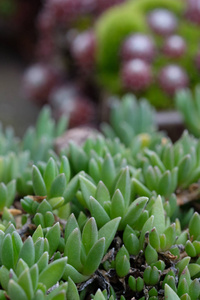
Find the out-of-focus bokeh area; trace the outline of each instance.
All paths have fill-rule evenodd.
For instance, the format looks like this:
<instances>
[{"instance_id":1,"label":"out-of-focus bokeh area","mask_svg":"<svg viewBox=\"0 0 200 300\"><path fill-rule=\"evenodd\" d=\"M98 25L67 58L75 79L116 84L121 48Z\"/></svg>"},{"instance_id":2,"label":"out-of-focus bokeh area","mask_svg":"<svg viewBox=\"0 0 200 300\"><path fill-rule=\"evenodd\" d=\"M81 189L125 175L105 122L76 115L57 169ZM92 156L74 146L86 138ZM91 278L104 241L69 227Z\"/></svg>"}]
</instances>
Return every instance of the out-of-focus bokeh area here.
<instances>
[{"instance_id":1,"label":"out-of-focus bokeh area","mask_svg":"<svg viewBox=\"0 0 200 300\"><path fill-rule=\"evenodd\" d=\"M112 98L120 98L126 93L134 93L138 99L144 97L159 110L174 109L174 96L178 90L189 87L193 90L199 81L200 69L200 0L73 0L0 0L0 118L4 124L14 125L17 134L21 135L29 124L34 122L41 107L48 103L51 107L56 120L63 114L69 115L70 121L70 126L89 125L97 127L100 121L106 119Z\"/></svg>"},{"instance_id":2,"label":"out-of-focus bokeh area","mask_svg":"<svg viewBox=\"0 0 200 300\"><path fill-rule=\"evenodd\" d=\"M22 77L24 72L29 65L29 64L33 62L35 44L37 39L37 33L35 25L36 17L42 6L41 0L0 0L0 119L3 126L13 126L17 135L22 135L28 126L35 123L35 122L39 109L33 102L27 101L23 95L22 88Z\"/></svg>"}]
</instances>

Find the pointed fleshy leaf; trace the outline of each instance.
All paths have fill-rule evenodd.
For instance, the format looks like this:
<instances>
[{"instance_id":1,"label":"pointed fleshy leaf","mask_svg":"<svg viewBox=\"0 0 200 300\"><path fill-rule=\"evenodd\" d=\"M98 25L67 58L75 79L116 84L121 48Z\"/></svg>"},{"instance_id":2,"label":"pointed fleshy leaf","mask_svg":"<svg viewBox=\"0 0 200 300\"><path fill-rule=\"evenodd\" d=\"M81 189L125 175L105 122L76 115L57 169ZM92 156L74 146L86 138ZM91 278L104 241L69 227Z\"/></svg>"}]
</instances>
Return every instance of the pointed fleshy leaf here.
<instances>
[{"instance_id":1,"label":"pointed fleshy leaf","mask_svg":"<svg viewBox=\"0 0 200 300\"><path fill-rule=\"evenodd\" d=\"M168 300L180 300L180 298L178 296L171 287L167 284L165 284L165 299Z\"/></svg>"},{"instance_id":2,"label":"pointed fleshy leaf","mask_svg":"<svg viewBox=\"0 0 200 300\"><path fill-rule=\"evenodd\" d=\"M85 275L84 275L80 273L72 266L68 264L67 263L64 271L63 278L64 280L68 280L69 276L75 283L80 283L85 281L90 277Z\"/></svg>"},{"instance_id":3,"label":"pointed fleshy leaf","mask_svg":"<svg viewBox=\"0 0 200 300\"><path fill-rule=\"evenodd\" d=\"M145 250L145 258L148 265L152 265L151 264L156 262L158 259L158 254L156 250L149 244L148 244Z\"/></svg>"},{"instance_id":4,"label":"pointed fleshy leaf","mask_svg":"<svg viewBox=\"0 0 200 300\"><path fill-rule=\"evenodd\" d=\"M8 294L10 298L10 299L15 300L28 300L28 296L27 298L25 291L22 288L18 283L11 279L9 282L8 287Z\"/></svg>"},{"instance_id":5,"label":"pointed fleshy leaf","mask_svg":"<svg viewBox=\"0 0 200 300\"><path fill-rule=\"evenodd\" d=\"M86 178L81 175L79 175L80 185L81 190L83 194L83 196L87 206L88 209L89 207L89 202L90 196L95 197L96 191L96 186L90 181Z\"/></svg>"},{"instance_id":6,"label":"pointed fleshy leaf","mask_svg":"<svg viewBox=\"0 0 200 300\"><path fill-rule=\"evenodd\" d=\"M9 281L11 279L10 276L10 270L5 267L6 266L1 266L0 271L0 281L1 287L5 290L7 290Z\"/></svg>"},{"instance_id":7,"label":"pointed fleshy leaf","mask_svg":"<svg viewBox=\"0 0 200 300\"><path fill-rule=\"evenodd\" d=\"M11 236L12 238L13 253L14 257L14 265L16 264L19 256L20 251L23 245L23 243L20 236L17 232L18 231L14 231Z\"/></svg>"},{"instance_id":8,"label":"pointed fleshy leaf","mask_svg":"<svg viewBox=\"0 0 200 300\"><path fill-rule=\"evenodd\" d=\"M18 284L22 287L25 292L27 296L27 298L31 300L33 297L34 293L33 289L32 282L30 274L29 269L27 269L21 274L20 275L18 279Z\"/></svg>"},{"instance_id":9,"label":"pointed fleshy leaf","mask_svg":"<svg viewBox=\"0 0 200 300\"><path fill-rule=\"evenodd\" d=\"M66 224L65 229L65 242L66 242L68 238L71 233L75 228L79 228L78 222L77 222L76 218L73 213L69 216L69 217Z\"/></svg>"},{"instance_id":10,"label":"pointed fleshy leaf","mask_svg":"<svg viewBox=\"0 0 200 300\"><path fill-rule=\"evenodd\" d=\"M105 245L104 254L105 254L109 247L112 241L113 240L118 228L121 218L119 217L107 222L104 226L101 227L98 233L98 239L101 239L103 236L105 239Z\"/></svg>"},{"instance_id":11,"label":"pointed fleshy leaf","mask_svg":"<svg viewBox=\"0 0 200 300\"><path fill-rule=\"evenodd\" d=\"M90 196L89 202L89 206L90 212L92 216L93 217L94 217L98 227L100 228L101 227L106 224L106 223L110 221L110 218L104 209L95 198L91 197Z\"/></svg>"},{"instance_id":12,"label":"pointed fleshy leaf","mask_svg":"<svg viewBox=\"0 0 200 300\"><path fill-rule=\"evenodd\" d=\"M138 198L132 202L123 218L121 222L120 226L124 228L127 224L131 226L133 226L133 225L139 217L146 204L148 200L148 198L146 197L140 197Z\"/></svg>"},{"instance_id":13,"label":"pointed fleshy leaf","mask_svg":"<svg viewBox=\"0 0 200 300\"><path fill-rule=\"evenodd\" d=\"M126 208L129 206L130 198L131 185L130 176L130 171L128 167L126 167L121 174L115 186L115 189L119 189L121 192L124 199L124 203Z\"/></svg>"},{"instance_id":14,"label":"pointed fleshy leaf","mask_svg":"<svg viewBox=\"0 0 200 300\"><path fill-rule=\"evenodd\" d=\"M101 290L99 289L98 288L97 292L96 292L94 297L93 300L105 300L105 298Z\"/></svg>"},{"instance_id":15,"label":"pointed fleshy leaf","mask_svg":"<svg viewBox=\"0 0 200 300\"><path fill-rule=\"evenodd\" d=\"M22 258L28 265L30 267L34 264L35 260L35 250L33 241L31 237L29 236L25 241L21 249L19 254L19 258Z\"/></svg>"},{"instance_id":16,"label":"pointed fleshy leaf","mask_svg":"<svg viewBox=\"0 0 200 300\"><path fill-rule=\"evenodd\" d=\"M151 197L152 193L148 188L137 179L135 178L133 178L131 182L132 182L133 191L140 196Z\"/></svg>"},{"instance_id":17,"label":"pointed fleshy leaf","mask_svg":"<svg viewBox=\"0 0 200 300\"><path fill-rule=\"evenodd\" d=\"M16 190L16 180L13 180L9 182L6 187L7 189L7 196L6 205L8 208L12 205L15 198Z\"/></svg>"},{"instance_id":18,"label":"pointed fleshy leaf","mask_svg":"<svg viewBox=\"0 0 200 300\"><path fill-rule=\"evenodd\" d=\"M195 212L191 219L189 223L189 232L191 237L193 237L194 241L200 234L200 217L198 213L196 212Z\"/></svg>"},{"instance_id":19,"label":"pointed fleshy leaf","mask_svg":"<svg viewBox=\"0 0 200 300\"><path fill-rule=\"evenodd\" d=\"M189 270L187 266L186 266L182 272L179 279L179 282L181 282L183 278L187 280L186 281L188 286L189 287L192 281L191 278Z\"/></svg>"},{"instance_id":20,"label":"pointed fleshy leaf","mask_svg":"<svg viewBox=\"0 0 200 300\"><path fill-rule=\"evenodd\" d=\"M159 234L163 233L165 229L165 214L163 206L162 199L160 196L158 196L154 205L151 213L154 217L154 225L156 228Z\"/></svg>"},{"instance_id":21,"label":"pointed fleshy leaf","mask_svg":"<svg viewBox=\"0 0 200 300\"><path fill-rule=\"evenodd\" d=\"M110 194L107 188L103 182L102 181L98 181L100 182L98 183L95 197L98 202L103 206L103 203L107 201L110 201Z\"/></svg>"},{"instance_id":22,"label":"pointed fleshy leaf","mask_svg":"<svg viewBox=\"0 0 200 300\"><path fill-rule=\"evenodd\" d=\"M71 173L69 161L67 157L66 156L62 156L61 159L60 172L60 173L64 173L65 174L66 182L67 183L69 182L71 175Z\"/></svg>"},{"instance_id":23,"label":"pointed fleshy leaf","mask_svg":"<svg viewBox=\"0 0 200 300\"><path fill-rule=\"evenodd\" d=\"M111 201L111 210L110 215L112 219L116 218L117 217L122 217L124 216L125 208L125 201L123 196L120 190L118 189L117 189L114 194Z\"/></svg>"},{"instance_id":24,"label":"pointed fleshy leaf","mask_svg":"<svg viewBox=\"0 0 200 300\"><path fill-rule=\"evenodd\" d=\"M39 225L34 232L32 236L33 242L35 243L36 242L38 238L43 238L44 236L43 231L41 225Z\"/></svg>"},{"instance_id":25,"label":"pointed fleshy leaf","mask_svg":"<svg viewBox=\"0 0 200 300\"><path fill-rule=\"evenodd\" d=\"M158 187L158 194L166 196L169 196L171 192L174 192L172 191L171 190L172 180L171 176L171 172L168 170L166 170L162 175L159 182Z\"/></svg>"},{"instance_id":26,"label":"pointed fleshy leaf","mask_svg":"<svg viewBox=\"0 0 200 300\"><path fill-rule=\"evenodd\" d=\"M101 238L96 242L90 250L87 256L85 264L83 268L83 274L86 275L92 275L97 269L103 257L105 245L105 238Z\"/></svg>"},{"instance_id":27,"label":"pointed fleshy leaf","mask_svg":"<svg viewBox=\"0 0 200 300\"><path fill-rule=\"evenodd\" d=\"M149 235L149 241L151 246L158 251L160 248L160 241L158 232L155 226L150 232Z\"/></svg>"},{"instance_id":28,"label":"pointed fleshy leaf","mask_svg":"<svg viewBox=\"0 0 200 300\"><path fill-rule=\"evenodd\" d=\"M180 296L180 297L189 292L189 287L185 278L181 279L183 280L179 280L177 291L178 296Z\"/></svg>"},{"instance_id":29,"label":"pointed fleshy leaf","mask_svg":"<svg viewBox=\"0 0 200 300\"><path fill-rule=\"evenodd\" d=\"M16 275L19 277L21 273L23 273L24 270L29 269L29 267L26 262L22 261L24 260L20 258L17 263L16 267L15 268Z\"/></svg>"},{"instance_id":30,"label":"pointed fleshy leaf","mask_svg":"<svg viewBox=\"0 0 200 300\"><path fill-rule=\"evenodd\" d=\"M65 192L66 184L66 180L65 175L66 174L62 173L58 175L54 180L51 185L50 191L48 195L49 200L50 198L54 198L63 196L64 190Z\"/></svg>"},{"instance_id":31,"label":"pointed fleshy leaf","mask_svg":"<svg viewBox=\"0 0 200 300\"><path fill-rule=\"evenodd\" d=\"M98 237L98 231L96 223L94 218L90 218L86 223L83 229L82 234L82 242L84 246L86 254L87 255L92 247L97 241ZM69 259L68 262L69 264Z\"/></svg>"},{"instance_id":32,"label":"pointed fleshy leaf","mask_svg":"<svg viewBox=\"0 0 200 300\"><path fill-rule=\"evenodd\" d=\"M123 277L127 275L130 269L130 263L129 258L125 255L123 256L118 259L116 257L116 270L117 274L119 277Z\"/></svg>"},{"instance_id":33,"label":"pointed fleshy leaf","mask_svg":"<svg viewBox=\"0 0 200 300\"><path fill-rule=\"evenodd\" d=\"M82 265L80 260L81 244L81 239L80 232L78 228L75 228L72 232L68 238L66 242L64 251L64 255L68 257L68 263L78 270L78 271L81 269Z\"/></svg>"},{"instance_id":34,"label":"pointed fleshy leaf","mask_svg":"<svg viewBox=\"0 0 200 300\"><path fill-rule=\"evenodd\" d=\"M34 243L35 253L35 262L37 262L40 258L44 252L44 238L38 238L36 242Z\"/></svg>"},{"instance_id":35,"label":"pointed fleshy leaf","mask_svg":"<svg viewBox=\"0 0 200 300\"><path fill-rule=\"evenodd\" d=\"M196 279L198 278L194 279L190 285L189 290L189 295L191 298L191 300L194 300L199 298L200 292L200 284L198 279Z\"/></svg>"},{"instance_id":36,"label":"pointed fleshy leaf","mask_svg":"<svg viewBox=\"0 0 200 300\"><path fill-rule=\"evenodd\" d=\"M55 161L51 156L47 163L44 174L44 181L46 186L47 192L48 193L49 193L52 183L54 180L57 174L56 173L56 169L57 167Z\"/></svg>"},{"instance_id":37,"label":"pointed fleshy leaf","mask_svg":"<svg viewBox=\"0 0 200 300\"><path fill-rule=\"evenodd\" d=\"M14 253L13 248L11 235L9 234L7 234L4 238L2 245L1 254L1 260L3 265L8 269L14 268Z\"/></svg>"},{"instance_id":38,"label":"pointed fleshy leaf","mask_svg":"<svg viewBox=\"0 0 200 300\"><path fill-rule=\"evenodd\" d=\"M48 266L49 256L48 252L44 252L40 258L37 262L37 264L39 272L40 273Z\"/></svg>"},{"instance_id":39,"label":"pointed fleshy leaf","mask_svg":"<svg viewBox=\"0 0 200 300\"><path fill-rule=\"evenodd\" d=\"M174 243L176 238L176 232L175 223L171 224L168 228L165 229L164 234L166 238L166 247L165 247L166 249L171 247Z\"/></svg>"},{"instance_id":40,"label":"pointed fleshy leaf","mask_svg":"<svg viewBox=\"0 0 200 300\"><path fill-rule=\"evenodd\" d=\"M60 226L58 221L54 226L53 225L47 233L45 237L46 237L49 243L49 254L51 258L52 256L57 249L58 245L59 245L60 237Z\"/></svg>"},{"instance_id":41,"label":"pointed fleshy leaf","mask_svg":"<svg viewBox=\"0 0 200 300\"><path fill-rule=\"evenodd\" d=\"M79 174L78 174L72 178L67 185L67 186L63 194L63 196L65 200L65 204L70 202L74 197L79 187Z\"/></svg>"},{"instance_id":42,"label":"pointed fleshy leaf","mask_svg":"<svg viewBox=\"0 0 200 300\"><path fill-rule=\"evenodd\" d=\"M30 275L33 289L34 293L38 285L39 273L38 266L39 265L35 264L30 268Z\"/></svg>"},{"instance_id":43,"label":"pointed fleshy leaf","mask_svg":"<svg viewBox=\"0 0 200 300\"><path fill-rule=\"evenodd\" d=\"M109 153L108 152L104 160L102 167L102 180L107 187L110 192L116 175L116 172L114 163L113 159Z\"/></svg>"},{"instance_id":44,"label":"pointed fleshy leaf","mask_svg":"<svg viewBox=\"0 0 200 300\"><path fill-rule=\"evenodd\" d=\"M68 299L73 300L78 300L80 299L79 294L77 288L75 284L69 276L68 280L68 284L67 291L66 295Z\"/></svg>"},{"instance_id":45,"label":"pointed fleshy leaf","mask_svg":"<svg viewBox=\"0 0 200 300\"><path fill-rule=\"evenodd\" d=\"M179 277L180 275L185 268L187 266L188 266L191 259L188 255L187 257L185 257L179 261L176 265L176 269L177 268L179 272Z\"/></svg>"},{"instance_id":46,"label":"pointed fleshy leaf","mask_svg":"<svg viewBox=\"0 0 200 300\"><path fill-rule=\"evenodd\" d=\"M47 192L44 180L38 168L34 164L33 166L32 173L32 177L33 187L35 194L39 196L46 196L47 194Z\"/></svg>"},{"instance_id":47,"label":"pointed fleshy leaf","mask_svg":"<svg viewBox=\"0 0 200 300\"><path fill-rule=\"evenodd\" d=\"M54 261L54 262L51 263L40 273L39 278L39 282L44 284L46 287L48 289L54 285L59 280L60 280L64 272L66 266L67 260L67 258L65 257Z\"/></svg>"},{"instance_id":48,"label":"pointed fleshy leaf","mask_svg":"<svg viewBox=\"0 0 200 300\"><path fill-rule=\"evenodd\" d=\"M190 276L193 277L199 273L200 271L200 265L196 263L192 263L188 265L188 269L190 273Z\"/></svg>"},{"instance_id":49,"label":"pointed fleshy leaf","mask_svg":"<svg viewBox=\"0 0 200 300\"><path fill-rule=\"evenodd\" d=\"M142 229L141 234L139 239L140 243L140 249L143 249L144 239L145 241L145 235L147 231L149 232L153 229L154 225L154 216L152 215L145 223Z\"/></svg>"}]
</instances>

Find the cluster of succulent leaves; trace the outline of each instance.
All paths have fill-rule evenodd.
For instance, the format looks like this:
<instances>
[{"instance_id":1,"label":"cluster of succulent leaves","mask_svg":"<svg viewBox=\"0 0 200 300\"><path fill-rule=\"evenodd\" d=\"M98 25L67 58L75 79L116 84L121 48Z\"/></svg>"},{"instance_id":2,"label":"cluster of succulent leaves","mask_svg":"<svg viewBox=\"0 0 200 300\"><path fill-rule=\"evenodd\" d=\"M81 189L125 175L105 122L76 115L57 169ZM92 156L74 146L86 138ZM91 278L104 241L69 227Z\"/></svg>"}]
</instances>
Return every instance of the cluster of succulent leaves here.
<instances>
[{"instance_id":1,"label":"cluster of succulent leaves","mask_svg":"<svg viewBox=\"0 0 200 300\"><path fill-rule=\"evenodd\" d=\"M177 93L175 99L177 108L181 113L183 117L185 123L190 132L195 136L198 137L200 136L200 123L199 119L200 113L200 87L198 84L192 93L191 90L187 89L182 90Z\"/></svg>"},{"instance_id":2,"label":"cluster of succulent leaves","mask_svg":"<svg viewBox=\"0 0 200 300\"><path fill-rule=\"evenodd\" d=\"M153 70L155 74L163 67L169 63L176 64L178 63L182 68L186 70L190 78L190 88L193 88L198 83L199 73L193 64L194 56L198 51L196 40L199 40L199 28L186 19L185 14L185 7L188 1L176 0L178 1L168 0L139 0L131 1L126 1L120 5L112 8L100 16L95 25L95 30L97 37L98 44L97 53L98 79L104 87L112 93L119 94L119 95L124 93L124 88L120 80L120 60L119 58L120 48L124 40L130 35L134 33L140 33L152 35L151 31L146 21L146 14L152 10L159 8L167 9L173 13L179 19L179 26L177 34L183 37L187 43L187 53L181 58L176 59L168 58L161 53L153 64ZM173 107L174 104L171 97L163 92L159 86L154 81L146 91L143 91L142 96L148 99L155 107L163 109ZM162 38L158 37L155 37L156 44L160 50L162 43ZM119 21L123 18L123 22Z\"/></svg>"},{"instance_id":3,"label":"cluster of succulent leaves","mask_svg":"<svg viewBox=\"0 0 200 300\"><path fill-rule=\"evenodd\" d=\"M62 119L57 124L52 120L49 108L45 107L41 113L35 128L29 129L21 141L15 138L12 130L1 130L0 189L0 299L22 300L51 299L93 299L97 300L114 299L189 299L194 300L200 298L200 284L199 280L200 268L200 217L198 210L200 167L200 141L186 132L174 145L164 133L158 132L154 120L154 111L144 99L139 102L131 95L127 95L111 109L110 124L102 124L102 132L94 138L88 138L82 146L77 146L72 140L69 146L56 153L54 147L56 138L66 130L68 120Z\"/></svg>"}]
</instances>

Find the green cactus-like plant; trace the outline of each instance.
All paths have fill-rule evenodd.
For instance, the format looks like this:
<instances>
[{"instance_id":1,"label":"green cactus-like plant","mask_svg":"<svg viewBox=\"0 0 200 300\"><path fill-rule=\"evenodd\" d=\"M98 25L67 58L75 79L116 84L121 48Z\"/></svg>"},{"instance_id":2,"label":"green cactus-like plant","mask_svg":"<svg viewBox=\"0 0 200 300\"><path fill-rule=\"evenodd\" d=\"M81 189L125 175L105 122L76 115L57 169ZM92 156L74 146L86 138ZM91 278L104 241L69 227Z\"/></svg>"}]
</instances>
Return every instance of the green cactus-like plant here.
<instances>
[{"instance_id":1,"label":"green cactus-like plant","mask_svg":"<svg viewBox=\"0 0 200 300\"><path fill-rule=\"evenodd\" d=\"M0 186L0 299L26 299L30 300L45 299L102 299L119 300L130 299L199 299L200 295L199 275L200 271L200 220L198 208L200 174L199 169L199 140L185 132L181 138L173 144L169 138L157 132L154 125L149 132L150 120L146 129L134 131L135 125L130 123L133 142L122 140L115 126L113 137L106 137L102 134L94 138L88 138L81 147L73 145L59 153L55 154L53 146L56 135L49 134L51 145L49 154L36 158L32 150L23 148L23 141L18 141L18 150L2 154L2 161L10 163L4 163L3 174L8 170L9 177L2 176ZM148 144L141 139L141 133L148 136ZM128 97L129 105L134 102L134 98ZM127 115L122 114L120 118L127 120Z\"/></svg>"}]
</instances>

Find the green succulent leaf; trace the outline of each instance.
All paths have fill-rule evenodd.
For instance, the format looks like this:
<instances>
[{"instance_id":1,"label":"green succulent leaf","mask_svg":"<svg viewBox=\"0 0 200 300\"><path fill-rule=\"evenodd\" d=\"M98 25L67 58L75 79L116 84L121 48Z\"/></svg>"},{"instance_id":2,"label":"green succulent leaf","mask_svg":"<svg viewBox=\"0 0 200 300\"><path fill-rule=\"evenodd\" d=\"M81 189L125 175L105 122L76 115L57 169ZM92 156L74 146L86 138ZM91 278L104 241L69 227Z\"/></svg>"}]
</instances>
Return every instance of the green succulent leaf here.
<instances>
[{"instance_id":1,"label":"green succulent leaf","mask_svg":"<svg viewBox=\"0 0 200 300\"><path fill-rule=\"evenodd\" d=\"M67 157L66 156L62 156L61 158L61 162L59 171L60 173L64 173L65 175L66 181L66 185L69 181L71 176L71 173L69 161Z\"/></svg>"},{"instance_id":2,"label":"green succulent leaf","mask_svg":"<svg viewBox=\"0 0 200 300\"><path fill-rule=\"evenodd\" d=\"M138 180L138 179L134 178L132 180L133 191L140 196L144 196L150 198L152 194L152 192L143 184Z\"/></svg>"},{"instance_id":3,"label":"green succulent leaf","mask_svg":"<svg viewBox=\"0 0 200 300\"><path fill-rule=\"evenodd\" d=\"M162 199L160 196L158 196L154 205L153 206L151 213L154 217L154 225L156 228L159 234L162 234L164 232L165 228L165 214L163 206Z\"/></svg>"},{"instance_id":4,"label":"green succulent leaf","mask_svg":"<svg viewBox=\"0 0 200 300\"><path fill-rule=\"evenodd\" d=\"M68 257L68 263L78 270L80 270L82 266L81 261L81 239L80 232L78 228L75 228L70 235L67 240L66 245L65 243L64 255Z\"/></svg>"},{"instance_id":5,"label":"green succulent leaf","mask_svg":"<svg viewBox=\"0 0 200 300\"><path fill-rule=\"evenodd\" d=\"M138 219L148 200L148 198L146 197L140 197L133 201L129 207L128 210L124 216L121 223L121 227L125 227L127 224L131 226L133 226L137 219Z\"/></svg>"},{"instance_id":6,"label":"green succulent leaf","mask_svg":"<svg viewBox=\"0 0 200 300\"><path fill-rule=\"evenodd\" d=\"M68 238L74 229L79 228L78 222L77 221L73 213L69 216L69 217L66 224L65 229L65 242L66 242Z\"/></svg>"},{"instance_id":7,"label":"green succulent leaf","mask_svg":"<svg viewBox=\"0 0 200 300\"><path fill-rule=\"evenodd\" d=\"M183 280L179 280L178 288L177 289L177 293L179 297L183 296L184 294L188 294L189 290L189 287L187 282L185 278L181 279Z\"/></svg>"},{"instance_id":8,"label":"green succulent leaf","mask_svg":"<svg viewBox=\"0 0 200 300\"><path fill-rule=\"evenodd\" d=\"M192 300L198 299L198 298L200 294L200 284L198 279L197 278L193 280L189 287L189 295L191 299Z\"/></svg>"},{"instance_id":9,"label":"green succulent leaf","mask_svg":"<svg viewBox=\"0 0 200 300\"><path fill-rule=\"evenodd\" d=\"M3 265L8 269L14 268L14 253L13 248L11 235L9 234L7 234L4 238L3 240L1 252L1 260Z\"/></svg>"},{"instance_id":10,"label":"green succulent leaf","mask_svg":"<svg viewBox=\"0 0 200 300\"><path fill-rule=\"evenodd\" d=\"M114 162L112 156L108 153L106 156L102 166L102 180L107 187L109 191L111 191L116 174L116 172Z\"/></svg>"},{"instance_id":11,"label":"green succulent leaf","mask_svg":"<svg viewBox=\"0 0 200 300\"><path fill-rule=\"evenodd\" d=\"M146 261L150 266L153 262L154 264L158 259L158 254L156 250L149 244L148 244L145 250L145 257Z\"/></svg>"},{"instance_id":12,"label":"green succulent leaf","mask_svg":"<svg viewBox=\"0 0 200 300\"><path fill-rule=\"evenodd\" d=\"M31 237L29 236L25 241L21 249L19 254L19 258L22 258L28 265L30 267L34 264L35 260L35 250L33 241Z\"/></svg>"},{"instance_id":13,"label":"green succulent leaf","mask_svg":"<svg viewBox=\"0 0 200 300\"><path fill-rule=\"evenodd\" d=\"M50 228L46 235L47 236L45 236L49 243L49 253L50 257L53 255L57 248L59 244L60 238L60 224L57 222L55 225Z\"/></svg>"},{"instance_id":14,"label":"green succulent leaf","mask_svg":"<svg viewBox=\"0 0 200 300\"><path fill-rule=\"evenodd\" d=\"M150 232L149 235L149 241L151 246L158 251L160 248L160 241L158 232L155 226Z\"/></svg>"},{"instance_id":15,"label":"green succulent leaf","mask_svg":"<svg viewBox=\"0 0 200 300\"><path fill-rule=\"evenodd\" d=\"M46 196L47 194L46 186L43 178L37 166L33 165L32 174L33 188L36 195L41 196Z\"/></svg>"},{"instance_id":16,"label":"green succulent leaf","mask_svg":"<svg viewBox=\"0 0 200 300\"><path fill-rule=\"evenodd\" d=\"M17 300L28 300L28 298L24 290L23 289L18 283L11 279L9 282L8 287L8 294L10 298L10 299Z\"/></svg>"},{"instance_id":17,"label":"green succulent leaf","mask_svg":"<svg viewBox=\"0 0 200 300\"><path fill-rule=\"evenodd\" d=\"M95 197L97 187L96 189L96 187L93 183L83 176L81 175L79 175L80 184L81 190L83 194L84 199L88 209L89 207L89 200L91 196L94 197Z\"/></svg>"},{"instance_id":18,"label":"green succulent leaf","mask_svg":"<svg viewBox=\"0 0 200 300\"><path fill-rule=\"evenodd\" d=\"M18 279L18 284L22 287L25 292L27 296L27 298L31 300L32 299L34 294L32 282L30 274L29 269L25 269L22 274L21 273Z\"/></svg>"},{"instance_id":19,"label":"green succulent leaf","mask_svg":"<svg viewBox=\"0 0 200 300\"><path fill-rule=\"evenodd\" d=\"M200 271L200 265L195 263L192 263L187 266L190 273L191 278L192 277L195 277Z\"/></svg>"},{"instance_id":20,"label":"green succulent leaf","mask_svg":"<svg viewBox=\"0 0 200 300\"><path fill-rule=\"evenodd\" d=\"M187 257L185 257L179 261L176 265L176 267L179 271L179 277L180 275L185 268L187 266L188 266L191 259L188 255Z\"/></svg>"},{"instance_id":21,"label":"green succulent leaf","mask_svg":"<svg viewBox=\"0 0 200 300\"><path fill-rule=\"evenodd\" d=\"M32 236L32 239L34 243L36 242L38 238L43 238L44 236L43 231L41 225L39 225L34 232Z\"/></svg>"},{"instance_id":22,"label":"green succulent leaf","mask_svg":"<svg viewBox=\"0 0 200 300\"><path fill-rule=\"evenodd\" d=\"M72 279L69 276L68 281L67 292L66 294L68 299L75 300L79 300L80 298L79 299L79 294L76 286Z\"/></svg>"},{"instance_id":23,"label":"green succulent leaf","mask_svg":"<svg viewBox=\"0 0 200 300\"><path fill-rule=\"evenodd\" d=\"M50 157L47 163L44 174L44 180L47 191L47 193L49 193L52 183L54 180L57 174L56 169L57 167L55 161L52 157Z\"/></svg>"},{"instance_id":24,"label":"green succulent leaf","mask_svg":"<svg viewBox=\"0 0 200 300\"><path fill-rule=\"evenodd\" d=\"M105 238L103 237L96 242L90 250L87 256L84 267L83 268L83 274L86 275L92 275L98 267L103 257L105 246Z\"/></svg>"},{"instance_id":25,"label":"green succulent leaf","mask_svg":"<svg viewBox=\"0 0 200 300\"><path fill-rule=\"evenodd\" d=\"M75 283L80 283L85 281L90 277L86 275L84 275L80 273L72 266L68 264L67 263L64 271L63 278L64 280L68 280L69 276L73 281Z\"/></svg>"},{"instance_id":26,"label":"green succulent leaf","mask_svg":"<svg viewBox=\"0 0 200 300\"><path fill-rule=\"evenodd\" d=\"M6 290L8 289L8 285L10 278L10 271L3 265L2 267L1 265L0 272L0 283L3 289Z\"/></svg>"},{"instance_id":27,"label":"green succulent leaf","mask_svg":"<svg viewBox=\"0 0 200 300\"><path fill-rule=\"evenodd\" d=\"M66 266L67 260L67 258L65 257L54 261L54 262L51 263L40 273L39 278L39 282L45 285L47 289L48 289L54 285L59 280L60 280L64 272Z\"/></svg>"},{"instance_id":28,"label":"green succulent leaf","mask_svg":"<svg viewBox=\"0 0 200 300\"><path fill-rule=\"evenodd\" d=\"M100 229L98 233L98 239L101 239L103 236L105 239L105 245L104 254L105 254L109 247L112 241L113 240L118 228L121 218L122 217L118 217L108 222L103 226Z\"/></svg>"},{"instance_id":29,"label":"green succulent leaf","mask_svg":"<svg viewBox=\"0 0 200 300\"><path fill-rule=\"evenodd\" d=\"M108 222L110 221L110 218L105 210L99 203L96 199L91 196L89 200L89 207L92 217L94 217L96 221L97 225L99 228L103 226Z\"/></svg>"},{"instance_id":30,"label":"green succulent leaf","mask_svg":"<svg viewBox=\"0 0 200 300\"><path fill-rule=\"evenodd\" d=\"M35 292L37 288L38 284L39 276L39 271L38 266L39 265L35 264L30 268L29 272L30 270L30 274L32 285L33 291Z\"/></svg>"},{"instance_id":31,"label":"green succulent leaf","mask_svg":"<svg viewBox=\"0 0 200 300\"><path fill-rule=\"evenodd\" d=\"M111 201L111 208L110 215L112 219L119 217L123 217L125 212L125 201L123 196L120 190L118 189L117 189L114 194Z\"/></svg>"},{"instance_id":32,"label":"green succulent leaf","mask_svg":"<svg viewBox=\"0 0 200 300\"><path fill-rule=\"evenodd\" d=\"M51 185L50 190L48 196L48 198L54 198L62 196L65 190L66 186L66 180L65 175L66 174L62 173L58 175L53 181Z\"/></svg>"},{"instance_id":33,"label":"green succulent leaf","mask_svg":"<svg viewBox=\"0 0 200 300\"><path fill-rule=\"evenodd\" d=\"M167 284L165 284L165 300L180 300L180 299L174 290Z\"/></svg>"},{"instance_id":34,"label":"green succulent leaf","mask_svg":"<svg viewBox=\"0 0 200 300\"><path fill-rule=\"evenodd\" d=\"M90 218L86 223L83 229L82 234L82 242L84 246L86 254L87 255L92 247L97 241L98 237L98 231L96 223L94 218ZM68 262L69 264L69 261Z\"/></svg>"},{"instance_id":35,"label":"green succulent leaf","mask_svg":"<svg viewBox=\"0 0 200 300\"><path fill-rule=\"evenodd\" d=\"M192 236L194 240L197 239L197 238L200 234L200 217L198 213L196 212L195 212L192 217L189 223L189 231L191 238Z\"/></svg>"},{"instance_id":36,"label":"green succulent leaf","mask_svg":"<svg viewBox=\"0 0 200 300\"><path fill-rule=\"evenodd\" d=\"M63 196L65 200L65 204L70 202L74 197L79 187L79 174L78 174L72 178L67 185L67 186L63 194Z\"/></svg>"},{"instance_id":37,"label":"green succulent leaf","mask_svg":"<svg viewBox=\"0 0 200 300\"><path fill-rule=\"evenodd\" d=\"M48 252L46 250L42 255L37 262L37 264L39 272L40 273L48 266L49 256Z\"/></svg>"},{"instance_id":38,"label":"green succulent leaf","mask_svg":"<svg viewBox=\"0 0 200 300\"><path fill-rule=\"evenodd\" d=\"M123 197L124 201L124 207L127 208L129 206L130 198L131 185L130 176L130 172L128 167L126 167L121 174L115 186L116 191L117 190L119 189Z\"/></svg>"},{"instance_id":39,"label":"green succulent leaf","mask_svg":"<svg viewBox=\"0 0 200 300\"><path fill-rule=\"evenodd\" d=\"M107 188L103 182L101 181L100 180L97 186L96 193L95 197L98 202L103 206L103 203L108 201L109 203L110 199L110 194Z\"/></svg>"}]
</instances>

